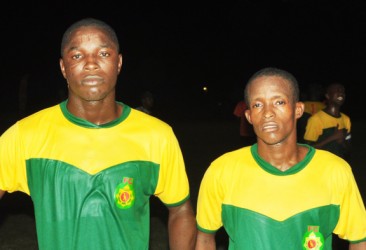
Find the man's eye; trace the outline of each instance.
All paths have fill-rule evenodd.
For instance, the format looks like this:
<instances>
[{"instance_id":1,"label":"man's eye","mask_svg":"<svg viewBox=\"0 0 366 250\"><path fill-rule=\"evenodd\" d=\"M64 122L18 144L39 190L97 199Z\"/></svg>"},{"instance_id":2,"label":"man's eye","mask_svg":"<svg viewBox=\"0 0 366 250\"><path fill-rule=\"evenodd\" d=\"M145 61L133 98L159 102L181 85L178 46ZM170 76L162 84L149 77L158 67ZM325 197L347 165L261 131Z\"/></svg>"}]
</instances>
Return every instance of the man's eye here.
<instances>
[{"instance_id":1,"label":"man's eye","mask_svg":"<svg viewBox=\"0 0 366 250\"><path fill-rule=\"evenodd\" d=\"M80 54L76 54L72 56L73 59L77 59L81 58L81 55Z\"/></svg>"},{"instance_id":2,"label":"man's eye","mask_svg":"<svg viewBox=\"0 0 366 250\"><path fill-rule=\"evenodd\" d=\"M281 105L285 104L285 101L280 100L276 102L276 104Z\"/></svg>"},{"instance_id":3,"label":"man's eye","mask_svg":"<svg viewBox=\"0 0 366 250\"><path fill-rule=\"evenodd\" d=\"M107 52L101 52L101 54L100 52L101 56L105 57L109 57L111 55Z\"/></svg>"},{"instance_id":4,"label":"man's eye","mask_svg":"<svg viewBox=\"0 0 366 250\"><path fill-rule=\"evenodd\" d=\"M255 108L257 108L261 106L261 104L260 103L256 103L252 106Z\"/></svg>"}]
</instances>

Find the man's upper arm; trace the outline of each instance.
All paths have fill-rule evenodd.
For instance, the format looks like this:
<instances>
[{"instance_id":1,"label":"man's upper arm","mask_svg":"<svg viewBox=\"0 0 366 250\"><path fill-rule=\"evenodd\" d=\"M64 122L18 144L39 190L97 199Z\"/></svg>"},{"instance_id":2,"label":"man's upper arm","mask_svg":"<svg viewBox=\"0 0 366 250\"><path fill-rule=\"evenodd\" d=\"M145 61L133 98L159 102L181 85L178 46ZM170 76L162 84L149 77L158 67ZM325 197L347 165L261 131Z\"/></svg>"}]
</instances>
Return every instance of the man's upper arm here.
<instances>
[{"instance_id":1,"label":"man's upper arm","mask_svg":"<svg viewBox=\"0 0 366 250\"><path fill-rule=\"evenodd\" d=\"M178 206L168 207L169 211L168 228L169 234L169 241L170 249L194 249L196 241L196 224L194 212L191 203L189 199L182 204Z\"/></svg>"}]
</instances>

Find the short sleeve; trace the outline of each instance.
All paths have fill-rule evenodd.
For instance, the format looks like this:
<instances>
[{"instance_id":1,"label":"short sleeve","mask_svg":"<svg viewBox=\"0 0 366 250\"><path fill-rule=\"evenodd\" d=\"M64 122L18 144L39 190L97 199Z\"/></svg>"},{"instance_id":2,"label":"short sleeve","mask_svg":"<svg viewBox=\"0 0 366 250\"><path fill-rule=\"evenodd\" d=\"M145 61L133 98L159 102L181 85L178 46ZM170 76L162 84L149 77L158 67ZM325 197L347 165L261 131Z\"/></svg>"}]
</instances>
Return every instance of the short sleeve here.
<instances>
[{"instance_id":1,"label":"short sleeve","mask_svg":"<svg viewBox=\"0 0 366 250\"><path fill-rule=\"evenodd\" d=\"M178 141L172 130L170 130L166 139L162 144L162 156L160 164L159 177L157 186L155 194L165 205L170 206L174 206L179 205L189 198L189 185L188 178L186 173L185 166L182 154Z\"/></svg>"},{"instance_id":2,"label":"short sleeve","mask_svg":"<svg viewBox=\"0 0 366 250\"><path fill-rule=\"evenodd\" d=\"M321 134L321 124L318 118L314 116L311 116L308 120L306 127L306 130L304 136L304 140L314 142L316 142Z\"/></svg>"},{"instance_id":3,"label":"short sleeve","mask_svg":"<svg viewBox=\"0 0 366 250\"><path fill-rule=\"evenodd\" d=\"M18 123L16 123L1 135L0 140L0 189L8 192L21 191L29 194L29 189L27 185L26 170L25 164L26 160L24 156L23 147L20 139Z\"/></svg>"},{"instance_id":4,"label":"short sleeve","mask_svg":"<svg viewBox=\"0 0 366 250\"><path fill-rule=\"evenodd\" d=\"M207 170L201 182L199 192L197 206L197 222L199 230L209 233L213 233L217 231L223 224L221 215L222 211L222 207L224 195L223 189L222 182L219 181L219 175L217 161L216 159Z\"/></svg>"},{"instance_id":5,"label":"short sleeve","mask_svg":"<svg viewBox=\"0 0 366 250\"><path fill-rule=\"evenodd\" d=\"M340 238L350 241L357 241L366 239L366 213L364 204L358 188L357 184L353 175L350 168L348 172L343 174L341 180L338 181L339 186L342 188L337 192L341 195L340 200L340 215L338 223L334 231L334 233L338 234Z\"/></svg>"}]
</instances>

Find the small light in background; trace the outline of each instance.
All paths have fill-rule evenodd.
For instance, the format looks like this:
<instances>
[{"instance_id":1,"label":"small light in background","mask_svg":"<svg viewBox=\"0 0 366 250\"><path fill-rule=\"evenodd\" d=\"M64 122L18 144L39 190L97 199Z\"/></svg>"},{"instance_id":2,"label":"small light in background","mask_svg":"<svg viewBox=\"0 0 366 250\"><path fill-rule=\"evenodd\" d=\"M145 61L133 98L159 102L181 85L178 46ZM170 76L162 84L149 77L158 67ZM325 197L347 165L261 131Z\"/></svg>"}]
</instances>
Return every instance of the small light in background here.
<instances>
[{"instance_id":1,"label":"small light in background","mask_svg":"<svg viewBox=\"0 0 366 250\"><path fill-rule=\"evenodd\" d=\"M203 89L204 92L208 92L208 87L206 86L204 86Z\"/></svg>"}]
</instances>

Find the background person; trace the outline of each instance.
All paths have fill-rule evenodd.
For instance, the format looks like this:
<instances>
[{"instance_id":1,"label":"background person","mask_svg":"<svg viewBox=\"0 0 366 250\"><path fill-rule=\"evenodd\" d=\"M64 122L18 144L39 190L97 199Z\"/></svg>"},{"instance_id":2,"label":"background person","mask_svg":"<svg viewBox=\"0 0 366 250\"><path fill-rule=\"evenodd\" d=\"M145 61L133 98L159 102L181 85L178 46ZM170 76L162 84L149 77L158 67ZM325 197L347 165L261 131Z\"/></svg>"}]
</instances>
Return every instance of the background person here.
<instances>
[{"instance_id":1,"label":"background person","mask_svg":"<svg viewBox=\"0 0 366 250\"><path fill-rule=\"evenodd\" d=\"M234 116L236 116L239 120L239 132L241 145L244 146L252 145L255 141L256 140L252 125L249 123L245 116L245 111L247 108L247 106L244 100L240 100L236 105L233 112Z\"/></svg>"},{"instance_id":2,"label":"background person","mask_svg":"<svg viewBox=\"0 0 366 250\"><path fill-rule=\"evenodd\" d=\"M147 114L151 115L153 114L152 110L154 105L154 98L152 93L148 91L146 91L142 93L140 99L141 105L137 107L136 108L136 109L141 111Z\"/></svg>"},{"instance_id":3,"label":"background person","mask_svg":"<svg viewBox=\"0 0 366 250\"><path fill-rule=\"evenodd\" d=\"M298 119L297 124L298 129L297 134L298 138L298 142L303 143L305 143L304 136L306 129L307 122L310 117L317 112L325 108L324 92L323 87L321 84L313 83L307 86L306 90L303 94L305 99L301 101L304 103L304 111L302 116Z\"/></svg>"},{"instance_id":4,"label":"background person","mask_svg":"<svg viewBox=\"0 0 366 250\"><path fill-rule=\"evenodd\" d=\"M316 148L327 150L347 160L350 154L351 142L351 120L349 116L341 112L341 108L345 101L346 95L344 86L339 83L332 83L327 87L325 96L326 100L326 107L316 113L308 120L304 137L305 141Z\"/></svg>"}]
</instances>

